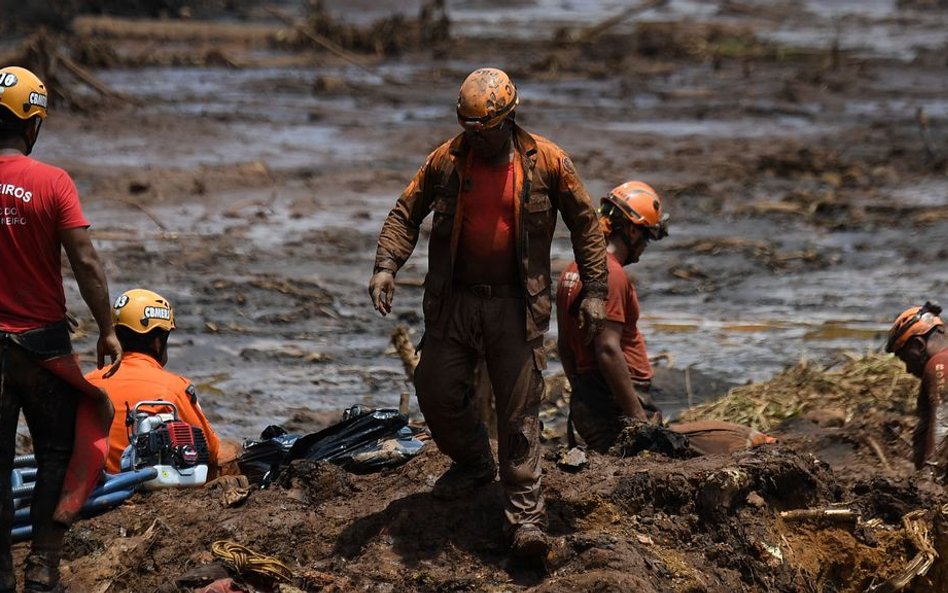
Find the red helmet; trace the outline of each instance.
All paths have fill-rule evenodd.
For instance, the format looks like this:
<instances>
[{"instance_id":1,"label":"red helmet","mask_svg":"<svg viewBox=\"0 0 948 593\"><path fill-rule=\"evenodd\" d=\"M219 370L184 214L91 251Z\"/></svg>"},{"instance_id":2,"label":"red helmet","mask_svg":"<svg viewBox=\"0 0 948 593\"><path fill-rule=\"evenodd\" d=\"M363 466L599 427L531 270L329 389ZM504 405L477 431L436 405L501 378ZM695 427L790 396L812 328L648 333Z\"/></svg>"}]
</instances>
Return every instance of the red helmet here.
<instances>
[{"instance_id":1,"label":"red helmet","mask_svg":"<svg viewBox=\"0 0 948 593\"><path fill-rule=\"evenodd\" d=\"M924 305L912 307L901 313L896 319L889 332L885 350L891 353L898 352L912 337L926 335L937 326L945 326L939 315L943 309L938 305L927 301Z\"/></svg>"},{"instance_id":2,"label":"red helmet","mask_svg":"<svg viewBox=\"0 0 948 593\"><path fill-rule=\"evenodd\" d=\"M611 190L608 195L601 200L601 213L610 216L618 211L631 223L645 228L652 239L658 240L668 235L668 215L662 212L661 199L655 190L647 184L639 181L628 181Z\"/></svg>"}]
</instances>

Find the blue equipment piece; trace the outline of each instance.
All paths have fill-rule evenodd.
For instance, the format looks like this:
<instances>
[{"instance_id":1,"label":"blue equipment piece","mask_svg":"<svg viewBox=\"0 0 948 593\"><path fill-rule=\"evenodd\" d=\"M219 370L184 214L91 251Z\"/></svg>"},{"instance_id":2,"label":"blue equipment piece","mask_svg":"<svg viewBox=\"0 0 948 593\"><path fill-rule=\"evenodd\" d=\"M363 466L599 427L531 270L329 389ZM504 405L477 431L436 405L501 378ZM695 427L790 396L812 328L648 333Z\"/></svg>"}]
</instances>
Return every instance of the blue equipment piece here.
<instances>
[{"instance_id":1,"label":"blue equipment piece","mask_svg":"<svg viewBox=\"0 0 948 593\"><path fill-rule=\"evenodd\" d=\"M81 516L85 518L90 517L119 505L133 495L141 484L157 477L158 471L154 466L134 471L115 474L103 473L104 481L93 491L81 510ZM27 506L16 510L14 514L14 527L11 533L14 542L29 540L32 536L32 526L29 522L31 509ZM30 494L35 483L29 483Z\"/></svg>"}]
</instances>

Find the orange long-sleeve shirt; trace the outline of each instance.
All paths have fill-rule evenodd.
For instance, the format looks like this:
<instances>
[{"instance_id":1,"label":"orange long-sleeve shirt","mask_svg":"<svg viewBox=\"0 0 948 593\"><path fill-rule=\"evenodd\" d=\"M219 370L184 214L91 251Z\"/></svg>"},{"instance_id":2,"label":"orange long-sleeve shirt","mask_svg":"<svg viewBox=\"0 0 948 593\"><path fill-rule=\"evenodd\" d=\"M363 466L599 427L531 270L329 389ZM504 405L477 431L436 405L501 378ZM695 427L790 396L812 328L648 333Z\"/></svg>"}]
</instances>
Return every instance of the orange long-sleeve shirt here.
<instances>
[{"instance_id":1,"label":"orange long-sleeve shirt","mask_svg":"<svg viewBox=\"0 0 948 593\"><path fill-rule=\"evenodd\" d=\"M89 382L107 392L115 408L115 413L109 436L109 451L105 469L112 473L120 471L120 457L129 443L125 420L127 407L132 408L139 402L149 400L165 400L177 405L179 419L203 430L208 446L211 466L217 464L220 441L204 414L198 402L193 385L185 378L164 369L159 362L149 355L129 351L124 356L119 370L110 378L102 378L108 367L88 373L86 377Z\"/></svg>"}]
</instances>

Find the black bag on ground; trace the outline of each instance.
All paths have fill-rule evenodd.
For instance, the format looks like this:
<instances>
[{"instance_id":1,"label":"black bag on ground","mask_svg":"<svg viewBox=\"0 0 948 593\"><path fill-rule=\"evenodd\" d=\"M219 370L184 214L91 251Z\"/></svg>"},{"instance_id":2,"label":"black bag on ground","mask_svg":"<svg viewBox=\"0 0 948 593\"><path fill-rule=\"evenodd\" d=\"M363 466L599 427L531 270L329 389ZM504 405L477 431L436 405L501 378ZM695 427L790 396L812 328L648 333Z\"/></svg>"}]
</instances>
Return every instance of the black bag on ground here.
<instances>
[{"instance_id":1,"label":"black bag on ground","mask_svg":"<svg viewBox=\"0 0 948 593\"><path fill-rule=\"evenodd\" d=\"M245 445L243 452L237 461L241 473L245 475L250 483L266 487L276 476L283 465L288 462L287 457L295 441L299 439L299 435L290 435L282 427L275 425L270 425L261 434L262 440Z\"/></svg>"},{"instance_id":2,"label":"black bag on ground","mask_svg":"<svg viewBox=\"0 0 948 593\"><path fill-rule=\"evenodd\" d=\"M305 459L330 462L355 473L366 473L397 465L420 450L421 445L403 432L408 426L408 418L392 408L376 410L357 405L345 410L342 421L318 432L301 436L288 434L279 426L269 426L261 436L261 440L246 446L244 452L238 460L238 466L251 483L265 487L270 484L284 467L294 460ZM381 448L384 440L399 439L405 441L405 446L396 448L396 452L386 455L370 455Z\"/></svg>"},{"instance_id":3,"label":"black bag on ground","mask_svg":"<svg viewBox=\"0 0 948 593\"><path fill-rule=\"evenodd\" d=\"M374 410L356 406L347 409L341 422L315 433L301 437L292 445L287 462L298 459L327 460L345 468L355 452L382 439L396 437L400 429L408 425L407 417L393 409L384 409Z\"/></svg>"}]
</instances>

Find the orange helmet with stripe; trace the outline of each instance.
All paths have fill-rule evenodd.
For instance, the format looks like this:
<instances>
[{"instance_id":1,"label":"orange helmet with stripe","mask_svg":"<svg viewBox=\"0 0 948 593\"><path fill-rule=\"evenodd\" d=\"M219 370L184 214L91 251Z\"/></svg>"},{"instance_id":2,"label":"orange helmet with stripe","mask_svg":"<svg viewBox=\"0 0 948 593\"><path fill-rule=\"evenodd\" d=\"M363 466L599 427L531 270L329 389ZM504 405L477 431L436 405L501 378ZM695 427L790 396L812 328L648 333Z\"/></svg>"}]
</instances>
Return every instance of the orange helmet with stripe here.
<instances>
[{"instance_id":1,"label":"orange helmet with stripe","mask_svg":"<svg viewBox=\"0 0 948 593\"><path fill-rule=\"evenodd\" d=\"M616 213L620 213L624 219L635 225L641 226L647 231L650 238L654 240L663 239L668 233L668 215L663 213L660 197L652 187L642 181L628 181L612 189L601 201L600 213L607 219L611 219Z\"/></svg>"},{"instance_id":2,"label":"orange helmet with stripe","mask_svg":"<svg viewBox=\"0 0 948 593\"><path fill-rule=\"evenodd\" d=\"M912 337L927 335L930 331L939 326L945 326L939 315L943 309L935 303L927 301L924 305L912 307L904 311L898 316L890 329L885 348L886 352L897 353Z\"/></svg>"}]
</instances>

